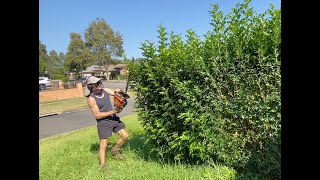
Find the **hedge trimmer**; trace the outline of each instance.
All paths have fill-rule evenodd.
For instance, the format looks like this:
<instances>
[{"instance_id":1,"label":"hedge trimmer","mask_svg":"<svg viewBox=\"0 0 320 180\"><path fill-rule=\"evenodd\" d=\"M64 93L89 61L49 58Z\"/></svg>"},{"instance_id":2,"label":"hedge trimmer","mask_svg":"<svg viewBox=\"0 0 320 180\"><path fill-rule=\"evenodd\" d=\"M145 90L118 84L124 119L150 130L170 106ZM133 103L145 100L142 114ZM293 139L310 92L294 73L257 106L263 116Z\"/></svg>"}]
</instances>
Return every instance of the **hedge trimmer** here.
<instances>
[{"instance_id":1,"label":"hedge trimmer","mask_svg":"<svg viewBox=\"0 0 320 180\"><path fill-rule=\"evenodd\" d=\"M121 92L117 93L118 92L115 92L114 101L114 105L117 110L118 108L120 113L127 104L127 99L128 99L131 97L127 94L127 90L124 92L122 89Z\"/></svg>"}]
</instances>

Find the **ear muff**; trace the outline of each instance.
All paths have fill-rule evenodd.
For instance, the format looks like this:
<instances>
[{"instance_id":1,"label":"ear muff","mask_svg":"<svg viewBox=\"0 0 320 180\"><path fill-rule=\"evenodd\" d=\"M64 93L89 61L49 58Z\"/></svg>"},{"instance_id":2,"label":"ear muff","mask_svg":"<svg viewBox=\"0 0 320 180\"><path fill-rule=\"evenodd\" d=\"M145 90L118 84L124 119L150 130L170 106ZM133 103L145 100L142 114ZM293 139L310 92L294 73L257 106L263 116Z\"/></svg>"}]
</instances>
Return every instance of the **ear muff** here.
<instances>
[{"instance_id":1,"label":"ear muff","mask_svg":"<svg viewBox=\"0 0 320 180\"><path fill-rule=\"evenodd\" d=\"M94 87L90 84L87 84L89 79L93 76L91 76L86 80L86 84L87 86L90 91L91 92L93 88Z\"/></svg>"},{"instance_id":2,"label":"ear muff","mask_svg":"<svg viewBox=\"0 0 320 180\"><path fill-rule=\"evenodd\" d=\"M90 85L87 85L88 88L91 92L93 88L92 85L88 84Z\"/></svg>"}]
</instances>

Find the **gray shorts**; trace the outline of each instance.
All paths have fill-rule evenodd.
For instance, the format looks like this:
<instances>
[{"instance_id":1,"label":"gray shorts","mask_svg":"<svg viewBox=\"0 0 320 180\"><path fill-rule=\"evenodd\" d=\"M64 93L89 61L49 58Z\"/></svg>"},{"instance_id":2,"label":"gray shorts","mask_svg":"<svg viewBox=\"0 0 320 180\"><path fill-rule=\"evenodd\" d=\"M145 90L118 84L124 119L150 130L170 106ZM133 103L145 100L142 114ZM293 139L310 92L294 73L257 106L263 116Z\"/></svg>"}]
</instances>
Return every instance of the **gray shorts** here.
<instances>
[{"instance_id":1,"label":"gray shorts","mask_svg":"<svg viewBox=\"0 0 320 180\"><path fill-rule=\"evenodd\" d=\"M116 133L120 130L125 128L125 124L122 121L118 120L100 120L97 124L99 138L102 139L106 139L111 136L112 136L112 132Z\"/></svg>"}]
</instances>

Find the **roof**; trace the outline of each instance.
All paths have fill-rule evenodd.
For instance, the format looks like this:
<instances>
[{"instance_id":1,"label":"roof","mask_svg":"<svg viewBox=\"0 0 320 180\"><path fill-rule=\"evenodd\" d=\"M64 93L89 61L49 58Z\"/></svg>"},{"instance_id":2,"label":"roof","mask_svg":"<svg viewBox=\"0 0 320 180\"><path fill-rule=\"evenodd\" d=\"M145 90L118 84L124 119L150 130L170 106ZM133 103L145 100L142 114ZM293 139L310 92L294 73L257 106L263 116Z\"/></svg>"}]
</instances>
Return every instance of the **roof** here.
<instances>
[{"instance_id":1,"label":"roof","mask_svg":"<svg viewBox=\"0 0 320 180\"><path fill-rule=\"evenodd\" d=\"M115 67L114 69L127 69L127 66L120 65L120 66Z\"/></svg>"},{"instance_id":2,"label":"roof","mask_svg":"<svg viewBox=\"0 0 320 180\"><path fill-rule=\"evenodd\" d=\"M87 73L91 72L104 71L104 72L106 71L104 66L100 66L100 67L97 65L92 65L90 66L85 70L81 72ZM115 69L115 68L118 69L118 68L123 69L127 69L127 65L125 64L110 64L108 67L108 71L111 71Z\"/></svg>"},{"instance_id":3,"label":"roof","mask_svg":"<svg viewBox=\"0 0 320 180\"><path fill-rule=\"evenodd\" d=\"M85 70L82 72L87 72L100 71L100 70L105 71L105 68L101 66L100 69L98 65L92 65L90 66Z\"/></svg>"}]
</instances>

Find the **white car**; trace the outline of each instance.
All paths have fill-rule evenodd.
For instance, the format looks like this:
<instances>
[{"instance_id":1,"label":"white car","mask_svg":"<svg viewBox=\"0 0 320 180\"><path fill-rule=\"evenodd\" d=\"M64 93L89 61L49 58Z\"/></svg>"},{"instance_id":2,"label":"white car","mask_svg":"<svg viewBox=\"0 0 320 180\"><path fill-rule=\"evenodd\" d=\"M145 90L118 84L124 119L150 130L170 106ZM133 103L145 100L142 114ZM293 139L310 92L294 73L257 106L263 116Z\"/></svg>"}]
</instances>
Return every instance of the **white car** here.
<instances>
[{"instance_id":1,"label":"white car","mask_svg":"<svg viewBox=\"0 0 320 180\"><path fill-rule=\"evenodd\" d=\"M39 90L44 90L45 89L49 86L51 86L51 80L50 82L49 78L45 77L39 77Z\"/></svg>"}]
</instances>

